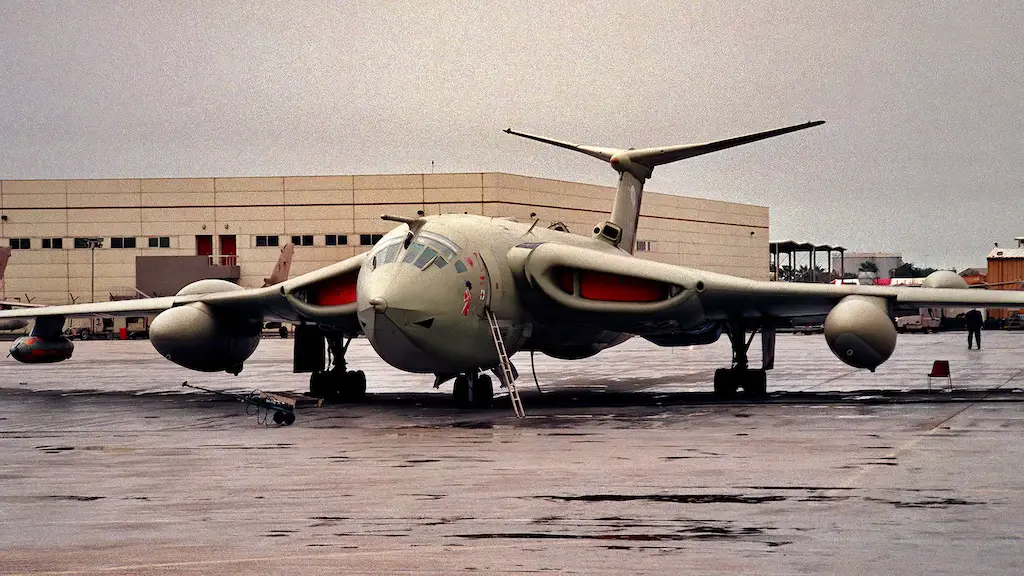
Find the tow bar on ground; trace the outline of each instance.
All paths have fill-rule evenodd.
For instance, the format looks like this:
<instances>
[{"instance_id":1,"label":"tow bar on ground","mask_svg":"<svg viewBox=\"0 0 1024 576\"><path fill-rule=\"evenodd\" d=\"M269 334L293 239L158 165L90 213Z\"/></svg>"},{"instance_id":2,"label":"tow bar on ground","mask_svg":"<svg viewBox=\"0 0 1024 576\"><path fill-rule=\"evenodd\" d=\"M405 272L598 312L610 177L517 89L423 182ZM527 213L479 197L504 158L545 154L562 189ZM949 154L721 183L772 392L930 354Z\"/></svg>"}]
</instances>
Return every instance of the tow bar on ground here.
<instances>
[{"instance_id":1,"label":"tow bar on ground","mask_svg":"<svg viewBox=\"0 0 1024 576\"><path fill-rule=\"evenodd\" d=\"M269 425L268 420L272 420L273 423L286 426L295 423L295 400L282 396L263 392L258 389L244 395L214 390L189 384L185 381L182 386L233 398L238 400L246 405L246 415L255 416L259 424Z\"/></svg>"}]
</instances>

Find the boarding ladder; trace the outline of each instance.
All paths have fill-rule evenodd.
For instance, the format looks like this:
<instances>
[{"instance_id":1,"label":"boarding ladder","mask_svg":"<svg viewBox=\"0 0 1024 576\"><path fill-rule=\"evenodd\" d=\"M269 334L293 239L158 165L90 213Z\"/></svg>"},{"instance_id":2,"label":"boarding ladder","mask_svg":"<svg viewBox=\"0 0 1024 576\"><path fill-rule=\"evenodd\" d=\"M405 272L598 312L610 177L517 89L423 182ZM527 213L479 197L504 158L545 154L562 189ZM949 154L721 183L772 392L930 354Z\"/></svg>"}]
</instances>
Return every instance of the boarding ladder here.
<instances>
[{"instance_id":1,"label":"boarding ladder","mask_svg":"<svg viewBox=\"0 0 1024 576\"><path fill-rule=\"evenodd\" d=\"M489 323L493 340L498 354L500 375L503 382L507 387L512 406L517 418L525 418L525 413L520 396L515 384L511 365L496 318L493 312L490 308L486 308L485 313Z\"/></svg>"}]
</instances>

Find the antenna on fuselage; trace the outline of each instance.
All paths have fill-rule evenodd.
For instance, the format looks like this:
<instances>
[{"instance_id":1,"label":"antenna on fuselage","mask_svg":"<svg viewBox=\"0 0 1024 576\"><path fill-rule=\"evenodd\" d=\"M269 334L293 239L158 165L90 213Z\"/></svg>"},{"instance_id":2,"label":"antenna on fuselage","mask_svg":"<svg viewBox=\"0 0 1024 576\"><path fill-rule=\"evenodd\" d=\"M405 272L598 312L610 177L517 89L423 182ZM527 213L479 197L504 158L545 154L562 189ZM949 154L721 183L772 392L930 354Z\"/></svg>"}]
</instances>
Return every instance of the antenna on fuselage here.
<instances>
[{"instance_id":1,"label":"antenna on fuselage","mask_svg":"<svg viewBox=\"0 0 1024 576\"><path fill-rule=\"evenodd\" d=\"M534 222L532 224L525 234L523 235L525 236L531 234L533 230L539 222L540 220L539 218L535 218Z\"/></svg>"},{"instance_id":2,"label":"antenna on fuselage","mask_svg":"<svg viewBox=\"0 0 1024 576\"><path fill-rule=\"evenodd\" d=\"M632 253L634 249L644 183L652 174L655 166L714 152L824 124L824 121L815 121L778 129L707 143L652 148L624 149L585 146L506 129L505 133L579 152L608 162L620 175L610 219L595 228L595 236L613 245Z\"/></svg>"}]
</instances>

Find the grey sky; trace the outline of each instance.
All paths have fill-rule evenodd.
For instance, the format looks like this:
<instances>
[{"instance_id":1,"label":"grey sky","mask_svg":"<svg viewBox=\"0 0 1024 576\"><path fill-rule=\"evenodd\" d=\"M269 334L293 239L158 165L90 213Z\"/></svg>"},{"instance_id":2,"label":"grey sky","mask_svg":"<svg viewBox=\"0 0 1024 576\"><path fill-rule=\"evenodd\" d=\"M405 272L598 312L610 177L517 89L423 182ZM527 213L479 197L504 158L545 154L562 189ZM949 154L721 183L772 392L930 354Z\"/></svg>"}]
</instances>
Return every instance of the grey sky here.
<instances>
[{"instance_id":1,"label":"grey sky","mask_svg":"<svg viewBox=\"0 0 1024 576\"><path fill-rule=\"evenodd\" d=\"M649 187L654 190L770 206L773 238L836 243L858 250L897 251L921 265L982 266L994 240L1006 245L1024 231L1024 7L1018 2L769 2L422 2L23 2L7 0L0 7L0 179L427 172L433 159L438 171L502 171L611 185L616 174L597 160L506 136L499 131L507 126L589 144L627 147L686 143L721 138L819 118L829 121L823 127L657 169Z\"/></svg>"}]
</instances>

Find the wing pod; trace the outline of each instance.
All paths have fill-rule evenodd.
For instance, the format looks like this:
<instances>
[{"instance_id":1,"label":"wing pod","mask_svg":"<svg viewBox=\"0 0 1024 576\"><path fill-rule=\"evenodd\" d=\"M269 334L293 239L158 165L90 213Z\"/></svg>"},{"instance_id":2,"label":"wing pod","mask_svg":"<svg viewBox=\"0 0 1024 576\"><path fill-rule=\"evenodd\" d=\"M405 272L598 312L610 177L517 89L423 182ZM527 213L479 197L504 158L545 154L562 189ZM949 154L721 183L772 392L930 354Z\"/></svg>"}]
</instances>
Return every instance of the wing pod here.
<instances>
[{"instance_id":1,"label":"wing pod","mask_svg":"<svg viewBox=\"0 0 1024 576\"><path fill-rule=\"evenodd\" d=\"M71 358L74 348L73 343L63 336L45 338L37 336L23 336L14 341L9 351L11 356L19 362L31 364L59 362Z\"/></svg>"},{"instance_id":2,"label":"wing pod","mask_svg":"<svg viewBox=\"0 0 1024 576\"><path fill-rule=\"evenodd\" d=\"M863 296L846 296L826 316L824 327L825 337L830 348L837 357L848 365L873 371L888 359L894 351L897 339L897 333L889 315L887 301L883 298Z\"/></svg>"}]
</instances>

